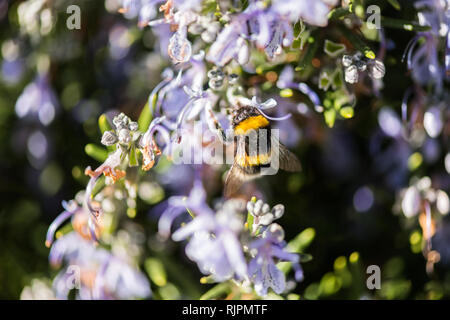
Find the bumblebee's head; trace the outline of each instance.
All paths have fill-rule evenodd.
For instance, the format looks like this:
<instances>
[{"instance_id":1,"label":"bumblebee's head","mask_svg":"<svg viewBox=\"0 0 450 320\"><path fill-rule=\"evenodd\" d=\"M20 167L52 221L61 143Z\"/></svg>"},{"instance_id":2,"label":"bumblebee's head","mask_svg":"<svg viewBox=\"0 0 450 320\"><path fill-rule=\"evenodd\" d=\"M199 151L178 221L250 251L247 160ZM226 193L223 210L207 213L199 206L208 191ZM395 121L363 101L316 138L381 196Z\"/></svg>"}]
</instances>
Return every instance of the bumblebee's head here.
<instances>
[{"instance_id":1,"label":"bumblebee's head","mask_svg":"<svg viewBox=\"0 0 450 320\"><path fill-rule=\"evenodd\" d=\"M232 124L234 128L240 123L250 117L254 117L259 116L262 114L255 107L249 106L241 106L239 107L234 109L232 113Z\"/></svg>"}]
</instances>

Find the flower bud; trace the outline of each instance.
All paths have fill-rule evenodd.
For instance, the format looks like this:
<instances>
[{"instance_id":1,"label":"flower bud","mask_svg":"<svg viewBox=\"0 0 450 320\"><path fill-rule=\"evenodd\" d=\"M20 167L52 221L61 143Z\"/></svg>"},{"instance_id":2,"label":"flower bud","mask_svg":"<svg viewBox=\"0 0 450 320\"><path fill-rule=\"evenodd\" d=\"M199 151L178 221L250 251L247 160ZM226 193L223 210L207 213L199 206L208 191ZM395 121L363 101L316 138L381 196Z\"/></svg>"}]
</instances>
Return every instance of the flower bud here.
<instances>
[{"instance_id":1,"label":"flower bud","mask_svg":"<svg viewBox=\"0 0 450 320\"><path fill-rule=\"evenodd\" d=\"M262 208L263 204L264 204L262 200L259 200L255 203L253 211L253 215L258 216L262 215Z\"/></svg>"},{"instance_id":2,"label":"flower bud","mask_svg":"<svg viewBox=\"0 0 450 320\"><path fill-rule=\"evenodd\" d=\"M110 146L115 144L116 142L117 144L118 139L115 133L111 131L105 131L101 139L101 143L106 146Z\"/></svg>"},{"instance_id":3,"label":"flower bud","mask_svg":"<svg viewBox=\"0 0 450 320\"><path fill-rule=\"evenodd\" d=\"M278 204L272 208L272 214L274 215L275 219L278 219L282 217L284 213L285 210L284 205L280 204Z\"/></svg>"},{"instance_id":4,"label":"flower bud","mask_svg":"<svg viewBox=\"0 0 450 320\"><path fill-rule=\"evenodd\" d=\"M274 219L274 215L272 213L268 213L259 217L259 224L262 225L268 225L272 223Z\"/></svg>"},{"instance_id":5,"label":"flower bud","mask_svg":"<svg viewBox=\"0 0 450 320\"><path fill-rule=\"evenodd\" d=\"M356 66L354 65L350 65L350 66L346 68L344 73L345 77L345 81L353 84L358 82L358 78L359 78L358 74L358 70Z\"/></svg>"},{"instance_id":6,"label":"flower bud","mask_svg":"<svg viewBox=\"0 0 450 320\"><path fill-rule=\"evenodd\" d=\"M384 77L385 73L385 68L384 64L380 61L378 60L374 60L374 62L369 65L369 74L372 78L376 79L380 79Z\"/></svg>"},{"instance_id":7,"label":"flower bud","mask_svg":"<svg viewBox=\"0 0 450 320\"><path fill-rule=\"evenodd\" d=\"M247 209L252 215L253 213L255 203L252 201L248 201L247 204Z\"/></svg>"},{"instance_id":8,"label":"flower bud","mask_svg":"<svg viewBox=\"0 0 450 320\"><path fill-rule=\"evenodd\" d=\"M364 61L360 60L356 61L354 65L357 67L358 71L365 71L367 67L366 63Z\"/></svg>"},{"instance_id":9,"label":"flower bud","mask_svg":"<svg viewBox=\"0 0 450 320\"><path fill-rule=\"evenodd\" d=\"M342 58L342 63L344 67L349 67L352 63L352 57L349 55L344 55Z\"/></svg>"},{"instance_id":10,"label":"flower bud","mask_svg":"<svg viewBox=\"0 0 450 320\"><path fill-rule=\"evenodd\" d=\"M119 131L119 135L118 138L120 143L127 144L131 141L130 131L129 130L124 128Z\"/></svg>"},{"instance_id":11,"label":"flower bud","mask_svg":"<svg viewBox=\"0 0 450 320\"><path fill-rule=\"evenodd\" d=\"M131 121L128 126L129 130L132 131L137 131L138 129L138 123L134 121Z\"/></svg>"}]
</instances>

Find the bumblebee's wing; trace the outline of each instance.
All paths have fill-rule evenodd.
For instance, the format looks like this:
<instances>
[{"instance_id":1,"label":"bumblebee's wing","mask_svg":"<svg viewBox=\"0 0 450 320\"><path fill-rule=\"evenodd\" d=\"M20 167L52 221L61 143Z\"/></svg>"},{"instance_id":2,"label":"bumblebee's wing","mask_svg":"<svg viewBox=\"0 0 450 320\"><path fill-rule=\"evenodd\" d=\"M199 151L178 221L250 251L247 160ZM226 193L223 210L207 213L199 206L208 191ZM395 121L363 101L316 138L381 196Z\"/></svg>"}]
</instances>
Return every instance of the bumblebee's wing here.
<instances>
[{"instance_id":1,"label":"bumblebee's wing","mask_svg":"<svg viewBox=\"0 0 450 320\"><path fill-rule=\"evenodd\" d=\"M224 195L228 198L236 193L242 185L248 179L246 175L242 169L238 164L234 163L231 168L228 172L225 182L225 186Z\"/></svg>"},{"instance_id":2,"label":"bumblebee's wing","mask_svg":"<svg viewBox=\"0 0 450 320\"><path fill-rule=\"evenodd\" d=\"M283 170L292 172L296 172L301 170L301 165L299 159L290 151L282 144L280 142L278 146L279 153L278 151L279 157L279 167ZM275 157L277 154L277 152L275 152Z\"/></svg>"},{"instance_id":3,"label":"bumblebee's wing","mask_svg":"<svg viewBox=\"0 0 450 320\"><path fill-rule=\"evenodd\" d=\"M246 174L244 170L239 163L245 163L244 159L246 155L245 146L245 141L241 139L234 144L236 151L233 164L228 173L225 182L225 187L224 194L227 198L233 195L237 192L244 182L250 179L250 175Z\"/></svg>"}]
</instances>

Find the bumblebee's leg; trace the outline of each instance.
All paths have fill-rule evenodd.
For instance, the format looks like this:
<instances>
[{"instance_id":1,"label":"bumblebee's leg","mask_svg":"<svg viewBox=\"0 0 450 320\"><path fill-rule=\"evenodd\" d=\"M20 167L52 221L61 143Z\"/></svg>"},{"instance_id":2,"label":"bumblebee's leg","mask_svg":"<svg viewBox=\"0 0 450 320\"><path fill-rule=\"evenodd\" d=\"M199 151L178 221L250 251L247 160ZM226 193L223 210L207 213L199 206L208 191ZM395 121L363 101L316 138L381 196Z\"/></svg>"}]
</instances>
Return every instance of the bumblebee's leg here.
<instances>
[{"instance_id":1,"label":"bumblebee's leg","mask_svg":"<svg viewBox=\"0 0 450 320\"><path fill-rule=\"evenodd\" d=\"M210 104L206 104L208 105L204 108L206 121L210 130L216 133L222 143L226 145L230 145L233 141L233 136L227 136L225 131L223 129L216 117L214 113Z\"/></svg>"}]
</instances>

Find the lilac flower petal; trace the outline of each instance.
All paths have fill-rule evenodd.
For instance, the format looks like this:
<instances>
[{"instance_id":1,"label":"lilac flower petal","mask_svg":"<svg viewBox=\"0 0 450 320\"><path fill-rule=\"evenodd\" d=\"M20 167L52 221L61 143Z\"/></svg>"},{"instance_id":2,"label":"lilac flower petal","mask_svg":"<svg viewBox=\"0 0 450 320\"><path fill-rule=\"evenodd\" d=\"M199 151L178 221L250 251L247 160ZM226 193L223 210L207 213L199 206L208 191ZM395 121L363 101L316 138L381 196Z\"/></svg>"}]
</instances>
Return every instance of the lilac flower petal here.
<instances>
[{"instance_id":1,"label":"lilac flower petal","mask_svg":"<svg viewBox=\"0 0 450 320\"><path fill-rule=\"evenodd\" d=\"M290 65L289 65L284 68L279 76L277 83L277 87L281 89L287 88L292 86L296 86L293 84L294 74L294 70L292 66Z\"/></svg>"},{"instance_id":2,"label":"lilac flower petal","mask_svg":"<svg viewBox=\"0 0 450 320\"><path fill-rule=\"evenodd\" d=\"M212 217L203 215L204 216L198 216L190 222L173 233L172 238L175 241L180 241L185 239L189 236L193 234L198 231L205 230L212 230L214 227L214 222Z\"/></svg>"},{"instance_id":3,"label":"lilac flower petal","mask_svg":"<svg viewBox=\"0 0 450 320\"><path fill-rule=\"evenodd\" d=\"M69 212L71 211L64 211L59 215L55 219L50 225L47 232L46 236L46 240L45 243L47 247L51 246L53 242L55 231L59 228L62 223L72 216L75 212L75 211Z\"/></svg>"},{"instance_id":4,"label":"lilac flower petal","mask_svg":"<svg viewBox=\"0 0 450 320\"><path fill-rule=\"evenodd\" d=\"M293 253L282 250L282 249L275 246L273 246L272 249L272 255L284 261L288 261L296 263L297 262L300 260L298 254Z\"/></svg>"},{"instance_id":5,"label":"lilac flower petal","mask_svg":"<svg viewBox=\"0 0 450 320\"><path fill-rule=\"evenodd\" d=\"M242 278L247 275L247 265L246 265L241 246L236 237L233 233L229 232L223 232L221 235L221 240L224 246L227 256L237 275Z\"/></svg>"},{"instance_id":6,"label":"lilac flower petal","mask_svg":"<svg viewBox=\"0 0 450 320\"><path fill-rule=\"evenodd\" d=\"M164 211L161 216L158 222L158 233L165 238L169 237L169 236L171 232L170 230L174 220L181 214L185 211L181 208L170 207Z\"/></svg>"},{"instance_id":7,"label":"lilac flower petal","mask_svg":"<svg viewBox=\"0 0 450 320\"><path fill-rule=\"evenodd\" d=\"M298 86L299 91L308 96L309 99L313 102L315 106L320 106L321 104L320 98L318 96L309 86L304 83L299 83Z\"/></svg>"}]
</instances>

